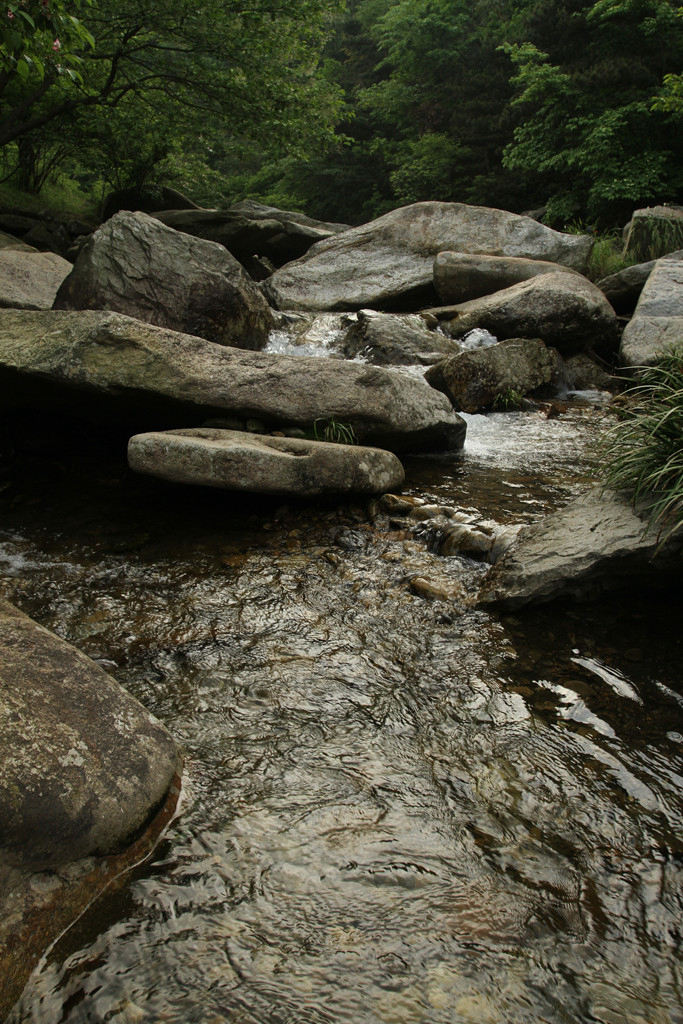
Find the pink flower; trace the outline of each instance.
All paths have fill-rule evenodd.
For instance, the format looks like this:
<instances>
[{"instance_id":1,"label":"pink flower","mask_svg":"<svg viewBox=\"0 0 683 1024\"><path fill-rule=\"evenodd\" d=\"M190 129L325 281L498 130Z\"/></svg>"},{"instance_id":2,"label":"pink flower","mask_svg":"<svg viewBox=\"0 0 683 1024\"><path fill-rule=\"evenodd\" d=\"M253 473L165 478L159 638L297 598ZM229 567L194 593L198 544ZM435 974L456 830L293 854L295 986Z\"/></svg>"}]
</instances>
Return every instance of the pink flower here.
<instances>
[{"instance_id":1,"label":"pink flower","mask_svg":"<svg viewBox=\"0 0 683 1024\"><path fill-rule=\"evenodd\" d=\"M12 20L15 16L13 12L12 11L8 9L7 11L7 15L8 19Z\"/></svg>"},{"instance_id":2,"label":"pink flower","mask_svg":"<svg viewBox=\"0 0 683 1024\"><path fill-rule=\"evenodd\" d=\"M61 49L61 44L58 38L56 39L55 39L52 45L52 50L57 51Z\"/></svg>"}]
</instances>

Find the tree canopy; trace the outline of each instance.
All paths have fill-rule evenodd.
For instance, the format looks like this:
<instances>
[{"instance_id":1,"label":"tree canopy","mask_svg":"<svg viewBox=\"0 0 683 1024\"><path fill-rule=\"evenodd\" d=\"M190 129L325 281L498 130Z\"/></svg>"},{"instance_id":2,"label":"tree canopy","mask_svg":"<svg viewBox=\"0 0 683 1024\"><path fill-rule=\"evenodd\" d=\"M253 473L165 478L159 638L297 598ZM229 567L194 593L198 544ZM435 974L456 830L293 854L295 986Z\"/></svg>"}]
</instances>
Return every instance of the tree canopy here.
<instances>
[{"instance_id":1,"label":"tree canopy","mask_svg":"<svg viewBox=\"0 0 683 1024\"><path fill-rule=\"evenodd\" d=\"M621 222L635 205L680 199L683 182L683 11L674 0L286 0L166 0L164 6L150 0L9 0L0 43L0 150L7 173L16 173L26 187L39 188L46 175L68 164L83 181L139 187L157 177L176 182L202 202L252 197L302 208L325 219L359 221L401 204L428 198L522 208L545 206L549 223L591 222L604 226Z\"/></svg>"}]
</instances>

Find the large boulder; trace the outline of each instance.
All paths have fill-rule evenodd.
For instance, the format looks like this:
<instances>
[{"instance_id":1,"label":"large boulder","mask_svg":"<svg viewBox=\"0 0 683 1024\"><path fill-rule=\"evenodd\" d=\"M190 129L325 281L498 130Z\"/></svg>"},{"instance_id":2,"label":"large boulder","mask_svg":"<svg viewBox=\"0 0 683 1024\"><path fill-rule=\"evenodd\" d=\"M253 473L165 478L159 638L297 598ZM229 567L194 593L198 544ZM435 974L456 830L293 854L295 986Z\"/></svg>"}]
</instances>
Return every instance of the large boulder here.
<instances>
[{"instance_id":1,"label":"large boulder","mask_svg":"<svg viewBox=\"0 0 683 1024\"><path fill-rule=\"evenodd\" d=\"M346 230L347 225L317 221L297 212L285 211L250 200L244 200L225 210L168 210L154 214L158 219L169 226L196 236L218 242L223 245L242 263L250 267L253 256L265 258L278 267L304 255L313 244Z\"/></svg>"},{"instance_id":2,"label":"large boulder","mask_svg":"<svg viewBox=\"0 0 683 1024\"><path fill-rule=\"evenodd\" d=\"M305 256L277 271L262 286L271 303L281 309L332 310L357 310L365 307L388 310L412 311L426 305L434 305L433 260L438 253L446 250L547 260L580 270L585 268L592 243L589 237L564 234L552 230L529 218L498 210L455 203L423 202L395 210L367 224L352 228L312 247Z\"/></svg>"},{"instance_id":3,"label":"large boulder","mask_svg":"<svg viewBox=\"0 0 683 1024\"><path fill-rule=\"evenodd\" d=\"M46 310L52 308L58 289L72 268L72 264L53 252L21 251L5 248L0 251L0 307L9 307L39 310Z\"/></svg>"},{"instance_id":4,"label":"large boulder","mask_svg":"<svg viewBox=\"0 0 683 1024\"><path fill-rule=\"evenodd\" d=\"M23 252L34 253L38 251L35 247L28 244L12 235L0 230L0 250L11 250Z\"/></svg>"},{"instance_id":5,"label":"large boulder","mask_svg":"<svg viewBox=\"0 0 683 1024\"><path fill-rule=\"evenodd\" d=\"M448 333L457 338L462 337L474 328L483 328L500 339L516 337L537 337L556 348L565 356L587 348L600 352L609 352L617 349L618 321L615 313L600 290L583 276L563 273L551 273L535 277L488 296L462 303L452 308L456 315L443 324Z\"/></svg>"},{"instance_id":6,"label":"large boulder","mask_svg":"<svg viewBox=\"0 0 683 1024\"><path fill-rule=\"evenodd\" d=\"M460 350L457 343L432 327L425 318L418 314L391 314L368 310L361 310L347 328L342 347L345 355L350 359L360 355L374 365L428 365Z\"/></svg>"},{"instance_id":7,"label":"large boulder","mask_svg":"<svg viewBox=\"0 0 683 1024\"><path fill-rule=\"evenodd\" d=\"M343 493L378 494L403 485L404 469L396 456L380 449L337 443L253 434L206 427L192 429L150 433L134 436L128 444L128 461L133 470L173 482L268 494L283 494L304 497Z\"/></svg>"},{"instance_id":8,"label":"large boulder","mask_svg":"<svg viewBox=\"0 0 683 1024\"><path fill-rule=\"evenodd\" d=\"M331 420L352 426L358 441L396 450L436 450L462 447L466 427L445 398L422 381L393 371L351 362L243 351L153 326L116 313L95 311L72 312L0 310L0 370L8 401L64 403L95 417L123 417L131 433L176 426L180 421L192 426L220 413L261 419L268 429L286 425L311 429L316 420Z\"/></svg>"},{"instance_id":9,"label":"large boulder","mask_svg":"<svg viewBox=\"0 0 683 1024\"><path fill-rule=\"evenodd\" d=\"M549 349L540 339L511 339L494 345L455 355L429 369L425 375L427 381L450 398L455 409L470 413L492 408L499 399L514 400L518 397L550 389L555 390L559 379L560 361L556 351Z\"/></svg>"},{"instance_id":10,"label":"large boulder","mask_svg":"<svg viewBox=\"0 0 683 1024\"><path fill-rule=\"evenodd\" d=\"M625 329L621 340L620 357L623 364L630 366L654 365L673 345L679 345L683 338L683 253L674 253L657 261L643 289L633 317Z\"/></svg>"},{"instance_id":11,"label":"large boulder","mask_svg":"<svg viewBox=\"0 0 683 1024\"><path fill-rule=\"evenodd\" d=\"M577 273L568 267L563 267L558 263L540 260L482 255L458 252L441 252L435 258L433 270L435 289L440 300L446 304L456 304L490 294L539 275L558 272Z\"/></svg>"},{"instance_id":12,"label":"large boulder","mask_svg":"<svg viewBox=\"0 0 683 1024\"><path fill-rule=\"evenodd\" d=\"M511 610L533 602L545 602L562 597L592 597L597 590L622 586L632 588L642 583L665 585L680 579L683 538L680 534L659 549L656 531L647 529L646 524L626 499L611 492L594 489L576 499L564 508L521 530L517 539L489 573L480 592L478 603Z\"/></svg>"},{"instance_id":13,"label":"large boulder","mask_svg":"<svg viewBox=\"0 0 683 1024\"><path fill-rule=\"evenodd\" d=\"M165 797L180 766L179 750L164 727L94 662L4 601L0 605L0 758L3 768L0 778L0 847L4 858L23 866L29 864L35 869L52 869L94 854L103 855L120 850L148 821Z\"/></svg>"},{"instance_id":14,"label":"large boulder","mask_svg":"<svg viewBox=\"0 0 683 1024\"><path fill-rule=\"evenodd\" d=\"M261 349L274 322L271 310L262 295L235 258L222 245L200 239L165 226L156 219L141 212L121 211L100 227L80 250L72 272L61 286L54 304L55 309L109 309L163 327L194 334L220 344L249 349Z\"/></svg>"},{"instance_id":15,"label":"large boulder","mask_svg":"<svg viewBox=\"0 0 683 1024\"><path fill-rule=\"evenodd\" d=\"M631 315L635 309L643 288L657 261L653 260L627 267L598 281L597 286L603 293L617 313L623 315Z\"/></svg>"},{"instance_id":16,"label":"large boulder","mask_svg":"<svg viewBox=\"0 0 683 1024\"><path fill-rule=\"evenodd\" d=\"M647 261L656 259L683 248L683 206L655 206L634 211L632 218L627 227L624 248L624 257L639 261Z\"/></svg>"}]
</instances>

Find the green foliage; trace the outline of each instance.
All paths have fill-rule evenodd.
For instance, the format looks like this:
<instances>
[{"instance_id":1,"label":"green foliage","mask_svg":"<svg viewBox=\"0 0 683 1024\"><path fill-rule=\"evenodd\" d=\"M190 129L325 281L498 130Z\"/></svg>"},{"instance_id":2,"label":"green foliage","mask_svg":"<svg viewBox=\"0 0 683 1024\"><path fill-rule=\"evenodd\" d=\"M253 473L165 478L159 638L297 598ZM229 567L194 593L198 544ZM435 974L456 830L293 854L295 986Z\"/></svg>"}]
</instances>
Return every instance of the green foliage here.
<instances>
[{"instance_id":1,"label":"green foliage","mask_svg":"<svg viewBox=\"0 0 683 1024\"><path fill-rule=\"evenodd\" d=\"M524 396L519 390L509 387L497 395L494 401L493 408L496 411L518 411L525 408L527 404Z\"/></svg>"},{"instance_id":2,"label":"green foliage","mask_svg":"<svg viewBox=\"0 0 683 1024\"><path fill-rule=\"evenodd\" d=\"M8 0L0 17L0 88L3 92L14 80L23 87L34 88L48 80L64 76L75 82L82 82L80 71L83 50L94 46L93 36L76 15L88 7L92 0Z\"/></svg>"},{"instance_id":3,"label":"green foliage","mask_svg":"<svg viewBox=\"0 0 683 1024\"><path fill-rule=\"evenodd\" d=\"M58 217L71 217L89 222L95 220L97 215L97 204L92 197L84 192L75 181L65 176L60 176L56 181L44 187L39 196L26 193L7 183L0 184L0 207L19 211L24 210L28 212L39 213L46 210L55 212Z\"/></svg>"},{"instance_id":4,"label":"green foliage","mask_svg":"<svg viewBox=\"0 0 683 1024\"><path fill-rule=\"evenodd\" d=\"M513 105L518 121L504 155L505 166L533 175L552 192L546 219L558 225L579 214L605 225L626 219L633 208L666 195L673 196L683 185L681 108L663 98L675 93L673 76L683 60L683 27L676 5L668 0L604 0L581 8L567 0L548 0L530 9L521 30L530 34L524 43L504 47L516 69L512 82L516 89Z\"/></svg>"},{"instance_id":5,"label":"green foliage","mask_svg":"<svg viewBox=\"0 0 683 1024\"><path fill-rule=\"evenodd\" d=\"M587 275L592 281L596 281L615 273L638 261L624 258L623 253L623 247L620 233L607 233L596 237L590 255Z\"/></svg>"},{"instance_id":6,"label":"green foliage","mask_svg":"<svg viewBox=\"0 0 683 1024\"><path fill-rule=\"evenodd\" d=\"M662 217L639 217L634 219L628 238L628 252L635 262L642 262L658 258L663 255L683 248L683 220L673 219Z\"/></svg>"},{"instance_id":7,"label":"green foliage","mask_svg":"<svg viewBox=\"0 0 683 1024\"><path fill-rule=\"evenodd\" d=\"M328 419L320 418L315 421L313 427L313 431L315 440L333 443L351 445L356 445L356 439L355 434L351 424L340 422L331 417Z\"/></svg>"},{"instance_id":8,"label":"green foliage","mask_svg":"<svg viewBox=\"0 0 683 1024\"><path fill-rule=\"evenodd\" d=\"M683 526L683 345L678 345L655 367L637 368L638 380L623 396L619 421L610 431L603 450L604 466L602 476L605 484L615 490L626 492L636 506L644 508L662 542Z\"/></svg>"},{"instance_id":9,"label":"green foliage","mask_svg":"<svg viewBox=\"0 0 683 1024\"><path fill-rule=\"evenodd\" d=\"M106 177L116 187L137 187L180 167L183 152L192 151L211 170L214 154L228 138L235 149L257 136L263 153L304 150L331 133L339 110L339 90L319 72L319 61L332 15L338 10L342 0L301 0L292 8L277 0L233 0L197 6L186 0L167 0L162 6L138 0L49 0L49 28L59 26L65 38L51 36L52 56L36 63L34 52L46 45L46 27L3 51L4 69L0 75L0 147L27 138L35 150L59 136L64 161L75 158L93 179ZM10 24L26 20L13 10L28 11L19 1L10 5ZM31 80L22 70L28 58L37 69ZM84 26L67 10L83 10Z\"/></svg>"}]
</instances>

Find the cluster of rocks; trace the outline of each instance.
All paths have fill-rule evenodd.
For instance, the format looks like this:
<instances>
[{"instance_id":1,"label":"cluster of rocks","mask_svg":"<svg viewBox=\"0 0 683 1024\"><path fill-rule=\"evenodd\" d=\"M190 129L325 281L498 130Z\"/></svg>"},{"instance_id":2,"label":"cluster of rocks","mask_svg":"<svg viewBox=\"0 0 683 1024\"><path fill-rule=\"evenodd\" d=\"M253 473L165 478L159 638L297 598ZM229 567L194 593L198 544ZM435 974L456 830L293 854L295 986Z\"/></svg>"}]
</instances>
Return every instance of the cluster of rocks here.
<instances>
[{"instance_id":1,"label":"cluster of rocks","mask_svg":"<svg viewBox=\"0 0 683 1024\"><path fill-rule=\"evenodd\" d=\"M507 393L536 396L555 392L564 380L587 386L610 382L605 369L619 358L620 313L636 310L620 341L623 364L653 363L683 335L681 254L644 250L644 217L634 216L627 245L647 253L649 261L595 285L584 276L592 239L553 231L529 217L455 203L418 203L353 229L245 201L226 211L151 207L154 215L120 209L92 234L88 225L51 223L22 213L0 214L0 376L7 410L24 407L85 415L126 425L130 467L171 482L310 497L330 493L382 494L383 513L433 533L439 553L493 564L480 595L480 603L504 608L590 590L607 577L625 579L644 571L659 548L636 512L617 496L593 494L531 528L503 527L463 512L388 493L404 482L398 452L457 451L465 444L465 422L456 412L490 409ZM0 1016L13 1003L31 966L30 937L37 904L48 910L52 931L35 931L36 956L103 883L102 857L117 871L120 855L140 833L154 840L177 796L180 753L164 728L96 665L4 603L0 609L0 754L5 769L0 785L0 970ZM302 314L343 313L340 359L324 360L262 351L272 330ZM422 597L449 600L456 591L419 577L410 584ZM425 378L392 370L396 365L430 367ZM681 554L675 538L661 557Z\"/></svg>"}]
</instances>

